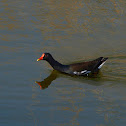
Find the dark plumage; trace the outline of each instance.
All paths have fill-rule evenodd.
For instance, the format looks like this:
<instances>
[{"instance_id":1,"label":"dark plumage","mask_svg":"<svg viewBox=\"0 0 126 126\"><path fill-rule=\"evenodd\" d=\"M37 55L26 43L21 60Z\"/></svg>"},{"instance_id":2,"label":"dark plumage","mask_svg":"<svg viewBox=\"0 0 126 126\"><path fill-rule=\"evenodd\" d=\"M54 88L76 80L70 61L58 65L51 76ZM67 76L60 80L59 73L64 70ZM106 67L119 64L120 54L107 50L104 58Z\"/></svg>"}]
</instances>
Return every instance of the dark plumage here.
<instances>
[{"instance_id":1,"label":"dark plumage","mask_svg":"<svg viewBox=\"0 0 126 126\"><path fill-rule=\"evenodd\" d=\"M98 72L99 70L106 61L108 58L105 58L101 57L92 61L85 62L79 63L74 64L64 65L55 60L50 53L43 53L41 57L38 59L37 60L37 61L42 60L46 60L53 68L54 69L58 71L72 75L76 75L85 76L83 75L89 76L87 75L92 74Z\"/></svg>"}]
</instances>

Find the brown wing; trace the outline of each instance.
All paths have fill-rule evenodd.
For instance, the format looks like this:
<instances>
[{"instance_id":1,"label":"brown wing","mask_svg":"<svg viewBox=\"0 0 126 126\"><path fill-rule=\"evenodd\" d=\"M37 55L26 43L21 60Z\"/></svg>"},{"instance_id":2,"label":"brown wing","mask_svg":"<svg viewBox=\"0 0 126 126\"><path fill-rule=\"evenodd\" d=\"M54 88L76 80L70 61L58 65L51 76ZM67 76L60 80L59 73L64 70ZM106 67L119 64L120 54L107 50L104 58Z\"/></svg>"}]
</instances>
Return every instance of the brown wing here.
<instances>
[{"instance_id":1,"label":"brown wing","mask_svg":"<svg viewBox=\"0 0 126 126\"><path fill-rule=\"evenodd\" d=\"M70 69L73 71L81 72L82 71L86 70L91 71L96 67L99 62L100 60L101 62L102 57L101 57L97 59L92 61L85 62L73 64L70 65Z\"/></svg>"}]
</instances>

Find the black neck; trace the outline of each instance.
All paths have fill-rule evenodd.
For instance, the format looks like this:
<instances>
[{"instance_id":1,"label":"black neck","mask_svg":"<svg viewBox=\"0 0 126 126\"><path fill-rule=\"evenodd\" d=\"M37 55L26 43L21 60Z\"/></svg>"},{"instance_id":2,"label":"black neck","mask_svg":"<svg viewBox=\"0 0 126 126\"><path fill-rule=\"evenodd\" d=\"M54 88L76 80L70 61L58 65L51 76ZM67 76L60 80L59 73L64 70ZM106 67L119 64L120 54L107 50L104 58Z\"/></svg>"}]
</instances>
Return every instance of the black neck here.
<instances>
[{"instance_id":1,"label":"black neck","mask_svg":"<svg viewBox=\"0 0 126 126\"><path fill-rule=\"evenodd\" d=\"M52 57L50 57L50 58L46 60L55 70L57 70L61 71L61 68L65 65L63 65L57 61Z\"/></svg>"}]
</instances>

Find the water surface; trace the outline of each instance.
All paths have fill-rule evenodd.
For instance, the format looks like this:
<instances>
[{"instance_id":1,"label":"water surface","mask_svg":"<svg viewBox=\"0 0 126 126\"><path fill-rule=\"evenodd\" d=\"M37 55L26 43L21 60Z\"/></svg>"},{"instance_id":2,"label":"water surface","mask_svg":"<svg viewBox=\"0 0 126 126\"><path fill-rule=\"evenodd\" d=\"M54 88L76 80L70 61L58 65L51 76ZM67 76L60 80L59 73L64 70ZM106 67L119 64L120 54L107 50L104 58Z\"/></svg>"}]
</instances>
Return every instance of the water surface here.
<instances>
[{"instance_id":1,"label":"water surface","mask_svg":"<svg viewBox=\"0 0 126 126\"><path fill-rule=\"evenodd\" d=\"M0 74L1 78L0 91L0 126L15 126L13 125L24 126L72 126L84 125L93 126L91 125L100 126L124 126L126 123L125 117L126 117L126 52L126 36L125 38L126 30L126 7L125 0L114 0L108 1L100 0L83 0L73 1L75 0L64 1L47 0L26 1L1 0L0 5L0 55L1 59L0 66ZM82 77L72 77L52 70L52 69L47 62L36 62L37 58L39 58L43 52L49 52L60 62L66 64L82 61L92 60L101 56L108 57L110 58L105 64L98 75L94 78Z\"/></svg>"}]
</instances>

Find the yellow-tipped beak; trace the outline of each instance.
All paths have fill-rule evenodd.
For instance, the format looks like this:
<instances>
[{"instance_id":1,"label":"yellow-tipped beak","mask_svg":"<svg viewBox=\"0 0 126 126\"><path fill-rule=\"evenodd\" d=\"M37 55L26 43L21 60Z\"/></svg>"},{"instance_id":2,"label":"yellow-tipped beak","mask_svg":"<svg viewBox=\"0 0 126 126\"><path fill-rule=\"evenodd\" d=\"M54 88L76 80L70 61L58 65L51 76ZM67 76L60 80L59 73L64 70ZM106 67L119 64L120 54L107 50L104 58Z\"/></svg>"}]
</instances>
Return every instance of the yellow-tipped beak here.
<instances>
[{"instance_id":1,"label":"yellow-tipped beak","mask_svg":"<svg viewBox=\"0 0 126 126\"><path fill-rule=\"evenodd\" d=\"M40 61L40 59L37 59L37 61Z\"/></svg>"}]
</instances>

